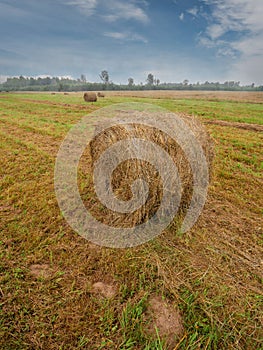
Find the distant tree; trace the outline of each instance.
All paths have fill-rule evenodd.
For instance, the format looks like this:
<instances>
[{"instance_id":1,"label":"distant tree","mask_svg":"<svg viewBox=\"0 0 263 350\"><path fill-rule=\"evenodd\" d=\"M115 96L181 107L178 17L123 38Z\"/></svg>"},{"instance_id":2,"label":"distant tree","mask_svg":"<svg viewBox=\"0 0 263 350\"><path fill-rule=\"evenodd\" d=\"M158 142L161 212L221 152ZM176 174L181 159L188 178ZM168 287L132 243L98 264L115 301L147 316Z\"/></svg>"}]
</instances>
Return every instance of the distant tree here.
<instances>
[{"instance_id":1,"label":"distant tree","mask_svg":"<svg viewBox=\"0 0 263 350\"><path fill-rule=\"evenodd\" d=\"M100 77L104 84L109 84L109 75L108 71L104 70L103 70L100 75Z\"/></svg>"},{"instance_id":2,"label":"distant tree","mask_svg":"<svg viewBox=\"0 0 263 350\"><path fill-rule=\"evenodd\" d=\"M41 84L44 85L50 85L51 83L51 78L49 77L45 77L47 78L43 78L41 81Z\"/></svg>"},{"instance_id":3,"label":"distant tree","mask_svg":"<svg viewBox=\"0 0 263 350\"><path fill-rule=\"evenodd\" d=\"M88 82L87 81L86 76L83 74L81 74L80 81L84 83Z\"/></svg>"},{"instance_id":4,"label":"distant tree","mask_svg":"<svg viewBox=\"0 0 263 350\"><path fill-rule=\"evenodd\" d=\"M29 83L30 85L34 85L35 83L35 79L32 77L30 77Z\"/></svg>"},{"instance_id":5,"label":"distant tree","mask_svg":"<svg viewBox=\"0 0 263 350\"><path fill-rule=\"evenodd\" d=\"M92 90L96 91L101 90L127 90L127 85L118 84L118 85L111 82L107 71L102 71L101 76L103 82L99 83L94 83L88 82L84 83L81 79L84 80L84 75L76 80L62 77L25 77L22 75L15 77L7 78L6 82L0 83L0 91L14 91L19 90L23 91L27 90L36 91L48 91L52 90L65 91L77 91ZM134 84L133 78L128 78L128 86L133 90L152 90L156 89L169 90L181 90L185 89L198 90L205 90L246 91L263 91L263 85L258 86L254 83L248 85L242 86L239 81L226 81L223 83L206 81L203 83L199 82L192 84L187 80L180 83L171 83L164 82L160 84L159 79L155 79L153 75L149 73L147 81L147 85L143 84L142 82L137 85Z\"/></svg>"},{"instance_id":6,"label":"distant tree","mask_svg":"<svg viewBox=\"0 0 263 350\"><path fill-rule=\"evenodd\" d=\"M134 79L130 77L129 79L128 77L128 86L130 86L130 87L134 85Z\"/></svg>"},{"instance_id":7,"label":"distant tree","mask_svg":"<svg viewBox=\"0 0 263 350\"><path fill-rule=\"evenodd\" d=\"M59 83L58 88L59 93L60 92L64 90L64 87L62 83Z\"/></svg>"},{"instance_id":8,"label":"distant tree","mask_svg":"<svg viewBox=\"0 0 263 350\"><path fill-rule=\"evenodd\" d=\"M147 77L146 81L148 85L153 85L154 83L154 78L153 74L149 73Z\"/></svg>"}]
</instances>

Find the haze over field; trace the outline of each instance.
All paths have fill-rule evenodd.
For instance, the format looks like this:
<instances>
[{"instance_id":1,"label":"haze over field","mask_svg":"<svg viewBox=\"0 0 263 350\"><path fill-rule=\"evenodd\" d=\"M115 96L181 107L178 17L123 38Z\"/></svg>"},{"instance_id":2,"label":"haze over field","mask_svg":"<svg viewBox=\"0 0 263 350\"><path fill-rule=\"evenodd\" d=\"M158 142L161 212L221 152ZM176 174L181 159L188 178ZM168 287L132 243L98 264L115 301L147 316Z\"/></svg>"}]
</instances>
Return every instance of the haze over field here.
<instances>
[{"instance_id":1,"label":"haze over field","mask_svg":"<svg viewBox=\"0 0 263 350\"><path fill-rule=\"evenodd\" d=\"M29 0L0 0L0 31L1 35L0 54L0 81L4 81L6 76L22 75L27 76L50 75L79 77L82 73L87 76L88 81L98 81L102 69L109 71L111 79L117 83L127 83L128 77L133 77L136 83L144 82L148 73L152 73L163 82L178 82L188 78L191 82L202 81L217 81L234 80L246 84L254 83L261 86L263 82L263 43L263 2L258 0L165 0L161 1L153 0L48 0L44 2Z\"/></svg>"}]
</instances>

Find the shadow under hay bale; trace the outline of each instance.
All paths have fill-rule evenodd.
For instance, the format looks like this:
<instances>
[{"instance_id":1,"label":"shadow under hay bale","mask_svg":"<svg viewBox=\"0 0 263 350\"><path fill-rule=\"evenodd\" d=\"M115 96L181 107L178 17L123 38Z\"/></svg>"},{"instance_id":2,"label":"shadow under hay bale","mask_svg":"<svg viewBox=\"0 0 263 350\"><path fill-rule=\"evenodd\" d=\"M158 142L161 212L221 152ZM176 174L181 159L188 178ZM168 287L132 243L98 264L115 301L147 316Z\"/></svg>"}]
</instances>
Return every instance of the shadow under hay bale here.
<instances>
[{"instance_id":1,"label":"shadow under hay bale","mask_svg":"<svg viewBox=\"0 0 263 350\"><path fill-rule=\"evenodd\" d=\"M97 101L97 97L96 93L92 92L87 92L85 93L84 93L83 97L86 102L95 102Z\"/></svg>"},{"instance_id":2,"label":"shadow under hay bale","mask_svg":"<svg viewBox=\"0 0 263 350\"><path fill-rule=\"evenodd\" d=\"M131 185L138 179L144 179L148 185L148 196L144 204L139 208L133 212L125 213L116 212L103 205L97 197L92 183L90 189L92 201L87 204L92 215L105 224L110 226L126 228L135 226L146 222L155 215L160 206L163 195L163 185L161 176L155 168L150 162L151 154L149 154L149 161L134 158L132 150L129 159L122 162L116 167L112 174L111 184L114 195L120 200L125 201L131 200L134 194L132 191ZM185 213L189 207L193 192L193 178L191 166L184 152L177 142L164 132L151 126L144 125L143 120L147 124L147 120L152 117L152 113L143 112L138 114L138 122L134 123L118 124L119 119L116 118L116 126L112 118L107 128L107 121L97 125L94 137L90 143L89 148L92 172L96 163L104 152L119 141L136 138L152 142L158 145L171 157L177 168L180 177L181 185L181 197L179 209L177 215L179 217ZM203 126L196 118L183 115L181 117L191 130L202 148L207 162L210 175L211 175L211 166L213 158L213 142L209 135ZM170 119L169 128L176 127ZM120 111L121 115L128 112Z\"/></svg>"}]
</instances>

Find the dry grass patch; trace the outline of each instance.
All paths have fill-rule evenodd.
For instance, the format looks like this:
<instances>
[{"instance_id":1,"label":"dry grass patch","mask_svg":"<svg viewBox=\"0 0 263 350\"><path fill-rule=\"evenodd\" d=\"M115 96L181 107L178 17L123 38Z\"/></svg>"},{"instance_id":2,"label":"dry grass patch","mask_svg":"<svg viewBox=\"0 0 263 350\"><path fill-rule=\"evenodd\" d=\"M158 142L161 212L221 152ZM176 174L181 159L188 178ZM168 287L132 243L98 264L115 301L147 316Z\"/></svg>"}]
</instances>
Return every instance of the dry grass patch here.
<instances>
[{"instance_id":1,"label":"dry grass patch","mask_svg":"<svg viewBox=\"0 0 263 350\"><path fill-rule=\"evenodd\" d=\"M139 98L166 99L196 99L200 100L204 99L213 101L214 100L226 101L249 102L263 103L263 92L252 92L218 91L170 91L157 90L153 91L107 91L108 96L126 97Z\"/></svg>"},{"instance_id":2,"label":"dry grass patch","mask_svg":"<svg viewBox=\"0 0 263 350\"><path fill-rule=\"evenodd\" d=\"M25 101L21 102L22 95L7 94L2 97L13 103L5 103L0 117L8 122L1 124L0 159L0 234L0 349L41 349L60 350L77 349L101 350L121 349L156 350L165 349L165 337L146 334L147 326L157 321L158 313L147 319L152 294L162 296L163 306L168 309L163 314L168 320L170 312L179 310L184 334L178 337L175 349L262 350L262 259L263 253L262 226L263 189L262 182L262 133L220 125L208 124L207 126L215 141L214 183L210 186L207 204L197 224L191 231L184 235L179 234L174 224L154 241L134 249L116 250L94 246L73 232L64 220L57 205L53 184L53 174L58 138L62 140L68 128L62 128L58 121L70 124L77 121L82 112L73 112L67 115L53 114L48 105L34 103L35 109ZM117 291L113 298L103 297L101 286L95 293L91 287L98 282L111 286ZM49 130L48 121L55 129L46 140L50 147L45 149L43 133ZM80 180L85 186L89 180L89 174L80 174ZM38 128L27 132L24 126L18 125L18 121ZM113 103L120 100L107 96L106 103ZM49 96L58 102L62 96ZM32 94L31 99L40 99L39 95ZM42 277L48 270L49 276ZM208 112L213 113L212 105Z\"/></svg>"},{"instance_id":3,"label":"dry grass patch","mask_svg":"<svg viewBox=\"0 0 263 350\"><path fill-rule=\"evenodd\" d=\"M262 125L252 124L243 123L235 122L230 122L219 120L213 120L211 121L206 121L207 124L213 124L225 126L233 127L241 129L250 130L254 131L263 132L263 127Z\"/></svg>"}]
</instances>

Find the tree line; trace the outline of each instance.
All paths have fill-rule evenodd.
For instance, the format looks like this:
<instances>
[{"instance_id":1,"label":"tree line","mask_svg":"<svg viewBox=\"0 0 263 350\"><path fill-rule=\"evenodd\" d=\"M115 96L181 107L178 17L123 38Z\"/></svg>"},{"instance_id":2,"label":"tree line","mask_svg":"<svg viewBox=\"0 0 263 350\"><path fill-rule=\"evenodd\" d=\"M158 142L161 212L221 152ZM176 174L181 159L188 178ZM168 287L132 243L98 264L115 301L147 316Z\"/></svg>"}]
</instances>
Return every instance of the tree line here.
<instances>
[{"instance_id":1,"label":"tree line","mask_svg":"<svg viewBox=\"0 0 263 350\"><path fill-rule=\"evenodd\" d=\"M116 84L111 81L108 71L104 70L99 75L101 82L89 82L84 74L81 74L80 78L76 79L56 77L51 77L37 78L20 76L7 78L6 82L0 84L0 91L87 91L110 90L196 90L227 91L263 91L263 85L257 86L253 83L249 85L240 85L240 82L232 81L227 81L223 83L217 82L208 82L210 81L191 83L186 78L183 82L175 83L170 83L162 82L151 73L148 74L144 83L136 84L135 85L133 77L129 77L126 84Z\"/></svg>"}]
</instances>

